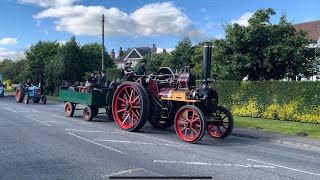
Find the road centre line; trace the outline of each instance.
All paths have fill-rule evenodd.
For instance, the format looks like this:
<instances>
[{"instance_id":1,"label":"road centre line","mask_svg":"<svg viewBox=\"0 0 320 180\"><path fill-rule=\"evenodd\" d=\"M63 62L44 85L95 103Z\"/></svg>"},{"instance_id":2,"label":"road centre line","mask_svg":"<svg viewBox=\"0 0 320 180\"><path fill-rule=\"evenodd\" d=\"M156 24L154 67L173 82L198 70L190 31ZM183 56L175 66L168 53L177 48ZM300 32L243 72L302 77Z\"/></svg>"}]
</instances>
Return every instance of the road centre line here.
<instances>
[{"instance_id":1,"label":"road centre line","mask_svg":"<svg viewBox=\"0 0 320 180\"><path fill-rule=\"evenodd\" d=\"M78 138L91 143L105 148L110 150L121 154L125 155L127 154L119 150L112 148L108 146L106 146L102 144L96 142L85 138L69 132L66 133L68 134Z\"/></svg>"},{"instance_id":2,"label":"road centre line","mask_svg":"<svg viewBox=\"0 0 320 180\"><path fill-rule=\"evenodd\" d=\"M137 168L135 169L131 169L118 172L109 174L110 175L105 175L101 176L104 177L102 178L112 176L116 176L128 173L136 172L137 171L141 171L145 169L141 168Z\"/></svg>"},{"instance_id":3,"label":"road centre line","mask_svg":"<svg viewBox=\"0 0 320 180\"><path fill-rule=\"evenodd\" d=\"M246 159L249 161L257 162L270 165L273 166L282 168L290 170L299 172L313 175L318 176L320 176L320 174L310 172L302 170L292 168L284 166L274 164L261 161L252 159Z\"/></svg>"},{"instance_id":4,"label":"road centre line","mask_svg":"<svg viewBox=\"0 0 320 180\"><path fill-rule=\"evenodd\" d=\"M155 160L152 162L157 163L174 164L182 164L195 165L212 166L230 167L235 167L252 168L275 168L274 166L260 165L242 164L227 164L215 163L197 162L179 161L175 161L159 160Z\"/></svg>"},{"instance_id":5,"label":"road centre line","mask_svg":"<svg viewBox=\"0 0 320 180\"><path fill-rule=\"evenodd\" d=\"M188 145L177 143L167 140L154 137L150 136L148 136L136 133L131 132L127 132L123 130L115 129L117 131L124 133L135 135L148 138L157 140L170 143L179 145L184 146L188 146Z\"/></svg>"},{"instance_id":6,"label":"road centre line","mask_svg":"<svg viewBox=\"0 0 320 180\"><path fill-rule=\"evenodd\" d=\"M31 115L27 116L26 117L30 119L38 122L44 124L48 126L52 126L50 124L46 123L31 117Z\"/></svg>"},{"instance_id":7,"label":"road centre line","mask_svg":"<svg viewBox=\"0 0 320 180\"><path fill-rule=\"evenodd\" d=\"M147 145L152 145L167 146L180 146L182 145L168 144L157 144L155 143L141 142L125 141L112 140L104 139L93 139L94 141L107 142L122 143L136 144Z\"/></svg>"}]
</instances>

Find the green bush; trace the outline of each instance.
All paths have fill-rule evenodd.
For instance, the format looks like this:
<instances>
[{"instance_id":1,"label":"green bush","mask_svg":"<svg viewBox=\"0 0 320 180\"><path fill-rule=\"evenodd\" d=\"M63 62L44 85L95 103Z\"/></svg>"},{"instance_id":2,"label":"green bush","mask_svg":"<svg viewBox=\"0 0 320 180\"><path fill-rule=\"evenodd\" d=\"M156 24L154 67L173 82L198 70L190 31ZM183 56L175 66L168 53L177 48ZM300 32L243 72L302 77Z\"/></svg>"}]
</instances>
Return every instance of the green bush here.
<instances>
[{"instance_id":1,"label":"green bush","mask_svg":"<svg viewBox=\"0 0 320 180\"><path fill-rule=\"evenodd\" d=\"M314 123L320 123L320 82L308 82L304 81L300 82L294 81L286 82L288 81L251 81L247 82L225 81L218 81L213 84L214 88L218 91L220 104L227 106L231 110L234 115L249 117L261 117L271 119L276 119L281 120Z\"/></svg>"}]
</instances>

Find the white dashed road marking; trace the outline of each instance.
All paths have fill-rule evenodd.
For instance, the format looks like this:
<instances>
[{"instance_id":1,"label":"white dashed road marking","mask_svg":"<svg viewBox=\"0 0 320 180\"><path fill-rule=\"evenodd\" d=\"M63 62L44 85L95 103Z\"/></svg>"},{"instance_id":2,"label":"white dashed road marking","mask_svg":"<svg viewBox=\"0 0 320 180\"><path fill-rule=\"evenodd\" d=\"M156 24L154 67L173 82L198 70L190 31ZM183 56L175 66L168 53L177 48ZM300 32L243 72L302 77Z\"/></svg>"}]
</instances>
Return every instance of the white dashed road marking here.
<instances>
[{"instance_id":1,"label":"white dashed road marking","mask_svg":"<svg viewBox=\"0 0 320 180\"><path fill-rule=\"evenodd\" d=\"M152 145L167 146L180 146L182 145L176 144L157 144L155 143L141 142L125 141L114 140L102 139L92 139L95 141L106 142L121 143L135 144L148 145Z\"/></svg>"},{"instance_id":2,"label":"white dashed road marking","mask_svg":"<svg viewBox=\"0 0 320 180\"><path fill-rule=\"evenodd\" d=\"M48 126L52 126L50 124L43 122L32 117L31 116L30 114L29 116L25 116L30 119L38 122L44 124Z\"/></svg>"},{"instance_id":3,"label":"white dashed road marking","mask_svg":"<svg viewBox=\"0 0 320 180\"><path fill-rule=\"evenodd\" d=\"M117 176L120 175L134 172L139 171L145 170L142 168L137 168L135 169L131 169L118 172L109 174L110 175L105 175L101 177Z\"/></svg>"},{"instance_id":4,"label":"white dashed road marking","mask_svg":"<svg viewBox=\"0 0 320 180\"><path fill-rule=\"evenodd\" d=\"M96 142L85 138L69 132L66 133L68 134L78 138L91 143L105 148L118 153L126 155L125 153L119 150L112 148L108 146L106 146L102 144Z\"/></svg>"},{"instance_id":5,"label":"white dashed road marking","mask_svg":"<svg viewBox=\"0 0 320 180\"><path fill-rule=\"evenodd\" d=\"M270 163L265 162L252 159L246 159L249 161L257 162L270 165L277 167L286 169L299 172L313 175L318 176L320 176L320 174L310 172L302 170L291 168L283 166Z\"/></svg>"},{"instance_id":6,"label":"white dashed road marking","mask_svg":"<svg viewBox=\"0 0 320 180\"><path fill-rule=\"evenodd\" d=\"M182 164L197 165L210 166L233 167L251 168L275 168L274 166L260 165L242 164L227 164L215 163L197 162L179 161L175 161L159 160L155 160L152 162L157 163L174 164Z\"/></svg>"}]
</instances>

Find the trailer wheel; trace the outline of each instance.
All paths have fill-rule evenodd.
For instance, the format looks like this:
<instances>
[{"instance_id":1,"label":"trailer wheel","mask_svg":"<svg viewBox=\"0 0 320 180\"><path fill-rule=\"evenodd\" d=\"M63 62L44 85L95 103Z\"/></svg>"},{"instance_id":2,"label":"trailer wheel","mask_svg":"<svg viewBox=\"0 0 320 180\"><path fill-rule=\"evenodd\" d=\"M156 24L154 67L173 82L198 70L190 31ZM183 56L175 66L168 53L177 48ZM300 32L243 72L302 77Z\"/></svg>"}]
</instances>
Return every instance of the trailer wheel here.
<instances>
[{"instance_id":1,"label":"trailer wheel","mask_svg":"<svg viewBox=\"0 0 320 180\"><path fill-rule=\"evenodd\" d=\"M30 96L26 95L24 97L24 103L27 104L29 103L29 97Z\"/></svg>"},{"instance_id":2,"label":"trailer wheel","mask_svg":"<svg viewBox=\"0 0 320 180\"><path fill-rule=\"evenodd\" d=\"M202 111L197 107L193 105L185 105L180 108L177 113L175 117L175 128L176 132L180 138L184 141L192 143L195 143L202 139L202 138L204 134L206 125L205 118L205 117Z\"/></svg>"},{"instance_id":3,"label":"trailer wheel","mask_svg":"<svg viewBox=\"0 0 320 180\"><path fill-rule=\"evenodd\" d=\"M117 89L114 95L112 105L112 113L115 120L119 126L123 129L127 131L136 131L143 127L149 117L149 113L150 103L149 95L147 94L145 89L142 85L135 82L123 82Z\"/></svg>"},{"instance_id":4,"label":"trailer wheel","mask_svg":"<svg viewBox=\"0 0 320 180\"><path fill-rule=\"evenodd\" d=\"M213 113L213 116L214 122L212 122L208 123L207 128L207 130L210 136L211 136L214 138L224 138L228 136L229 136L233 129L233 126L234 122L233 117L230 111L226 108L222 106L217 106L216 109L215 113Z\"/></svg>"},{"instance_id":5,"label":"trailer wheel","mask_svg":"<svg viewBox=\"0 0 320 180\"><path fill-rule=\"evenodd\" d=\"M15 98L16 98L16 102L21 103L23 101L25 92L25 89L21 87L19 87L18 89L17 87Z\"/></svg>"},{"instance_id":6,"label":"trailer wheel","mask_svg":"<svg viewBox=\"0 0 320 180\"><path fill-rule=\"evenodd\" d=\"M73 103L69 102L68 101L65 105L65 112L67 117L72 117L74 115L75 107Z\"/></svg>"},{"instance_id":7,"label":"trailer wheel","mask_svg":"<svg viewBox=\"0 0 320 180\"><path fill-rule=\"evenodd\" d=\"M91 121L93 119L94 115L94 111L93 110L90 106L86 106L83 111L83 119L87 121Z\"/></svg>"}]
</instances>

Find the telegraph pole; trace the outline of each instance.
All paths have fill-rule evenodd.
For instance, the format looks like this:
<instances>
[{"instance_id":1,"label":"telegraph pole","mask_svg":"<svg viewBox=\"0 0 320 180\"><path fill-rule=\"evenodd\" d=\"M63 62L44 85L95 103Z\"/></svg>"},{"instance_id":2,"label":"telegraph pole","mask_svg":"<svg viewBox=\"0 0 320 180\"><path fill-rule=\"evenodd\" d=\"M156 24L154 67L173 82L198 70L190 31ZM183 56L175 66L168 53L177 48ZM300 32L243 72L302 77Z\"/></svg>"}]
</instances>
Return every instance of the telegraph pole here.
<instances>
[{"instance_id":1,"label":"telegraph pole","mask_svg":"<svg viewBox=\"0 0 320 180\"><path fill-rule=\"evenodd\" d=\"M102 26L102 70L104 70L104 57L105 53L104 44L104 18L105 18L103 13L102 18L102 22L101 20Z\"/></svg>"}]
</instances>

